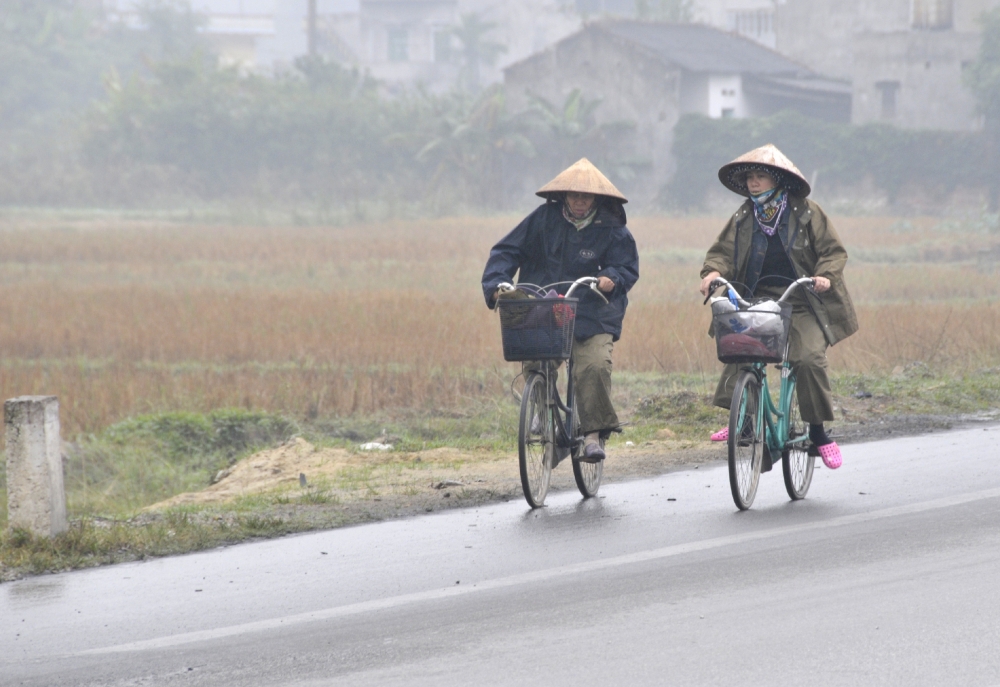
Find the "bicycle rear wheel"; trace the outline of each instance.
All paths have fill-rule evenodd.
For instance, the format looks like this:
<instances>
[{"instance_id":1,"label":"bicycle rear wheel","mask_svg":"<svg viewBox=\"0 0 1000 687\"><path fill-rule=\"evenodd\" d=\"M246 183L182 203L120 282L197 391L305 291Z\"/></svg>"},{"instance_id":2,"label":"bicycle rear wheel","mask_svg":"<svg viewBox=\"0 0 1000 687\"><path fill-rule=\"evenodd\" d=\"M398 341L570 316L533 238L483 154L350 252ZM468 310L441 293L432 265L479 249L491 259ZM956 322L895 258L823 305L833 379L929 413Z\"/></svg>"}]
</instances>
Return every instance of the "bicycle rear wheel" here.
<instances>
[{"instance_id":1,"label":"bicycle rear wheel","mask_svg":"<svg viewBox=\"0 0 1000 687\"><path fill-rule=\"evenodd\" d=\"M762 425L761 386L754 372L744 371L738 377L735 388L730 413L728 445L728 456L729 478L733 500L740 510L749 509L753 503L759 482L763 450L764 434Z\"/></svg>"},{"instance_id":2,"label":"bicycle rear wheel","mask_svg":"<svg viewBox=\"0 0 1000 687\"><path fill-rule=\"evenodd\" d=\"M782 470L786 491L792 500L800 500L805 497L810 487L813 475L815 458L809 455L806 442L788 443L782 454ZM797 438L801 438L807 434L807 428L801 417L797 400L797 394L793 386L789 410L789 442Z\"/></svg>"},{"instance_id":3,"label":"bicycle rear wheel","mask_svg":"<svg viewBox=\"0 0 1000 687\"><path fill-rule=\"evenodd\" d=\"M546 381L544 375L532 372L528 377L522 394L518 438L520 476L524 495L529 505L533 508L543 507L550 483L554 445L554 419L547 403Z\"/></svg>"}]
</instances>

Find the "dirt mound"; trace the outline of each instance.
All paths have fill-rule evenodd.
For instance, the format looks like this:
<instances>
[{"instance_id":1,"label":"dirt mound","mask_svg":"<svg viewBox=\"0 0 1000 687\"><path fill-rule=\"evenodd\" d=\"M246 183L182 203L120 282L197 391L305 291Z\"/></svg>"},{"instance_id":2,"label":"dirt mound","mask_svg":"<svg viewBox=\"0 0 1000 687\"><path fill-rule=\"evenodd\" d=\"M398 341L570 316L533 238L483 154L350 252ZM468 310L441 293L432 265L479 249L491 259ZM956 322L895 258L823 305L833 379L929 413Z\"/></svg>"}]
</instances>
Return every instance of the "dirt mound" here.
<instances>
[{"instance_id":1,"label":"dirt mound","mask_svg":"<svg viewBox=\"0 0 1000 687\"><path fill-rule=\"evenodd\" d=\"M412 501L424 508L427 498L454 497L459 500L483 502L520 494L520 480L516 455L464 451L452 448L440 448L418 452L370 451L356 453L340 448L319 448L299 437L281 446L252 455L219 474L215 483L201 491L181 494L151 506L146 510L157 510L175 506L226 503L242 497L269 494L287 503L304 502L348 503L358 501ZM610 481L658 474L681 466L715 461L721 457L717 447L666 440L630 447L616 447L606 467L605 478ZM567 463L553 471L553 489L573 488L571 471Z\"/></svg>"},{"instance_id":2,"label":"dirt mound","mask_svg":"<svg viewBox=\"0 0 1000 687\"><path fill-rule=\"evenodd\" d=\"M387 451L356 453L340 448L320 448L300 438L295 438L278 447L257 453L242 460L218 475L214 484L201 491L184 493L150 506L147 510L156 510L179 505L222 503L243 497L274 492L286 492L288 497L294 499L321 492L331 499L347 498L360 492L373 496L417 489L438 490L445 486L461 487L472 483L517 480L517 465L508 458L460 451L452 448L440 448L413 453Z\"/></svg>"}]
</instances>

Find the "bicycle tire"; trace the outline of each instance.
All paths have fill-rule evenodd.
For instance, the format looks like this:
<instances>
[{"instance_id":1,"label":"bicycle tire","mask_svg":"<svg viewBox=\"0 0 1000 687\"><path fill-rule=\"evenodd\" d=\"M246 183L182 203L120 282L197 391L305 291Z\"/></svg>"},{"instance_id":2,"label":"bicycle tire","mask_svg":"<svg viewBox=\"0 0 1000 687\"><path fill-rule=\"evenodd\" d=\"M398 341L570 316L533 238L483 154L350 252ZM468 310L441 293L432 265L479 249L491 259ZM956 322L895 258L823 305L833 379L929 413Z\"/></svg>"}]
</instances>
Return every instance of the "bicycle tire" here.
<instances>
[{"instance_id":1,"label":"bicycle tire","mask_svg":"<svg viewBox=\"0 0 1000 687\"><path fill-rule=\"evenodd\" d=\"M731 491L734 502L740 510L748 510L754 501L759 482L764 440L761 413L761 401L762 387L755 374L750 371L743 371L738 378L735 387L730 413L728 445L728 462Z\"/></svg>"},{"instance_id":2,"label":"bicycle tire","mask_svg":"<svg viewBox=\"0 0 1000 687\"><path fill-rule=\"evenodd\" d=\"M532 372L528 377L522 394L518 434L519 468L523 492L526 500L532 508L538 508L543 506L550 484L554 443L554 419L547 403L546 382L544 375Z\"/></svg>"},{"instance_id":3,"label":"bicycle tire","mask_svg":"<svg viewBox=\"0 0 1000 687\"><path fill-rule=\"evenodd\" d=\"M574 479L581 494L585 499L595 497L601 485L604 461L593 463L582 462L574 456L572 464ZM575 411L571 435L574 439L579 431L579 424ZM601 438L600 443L602 450L605 446L605 440ZM574 402L574 412L576 407Z\"/></svg>"},{"instance_id":4,"label":"bicycle tire","mask_svg":"<svg viewBox=\"0 0 1000 687\"><path fill-rule=\"evenodd\" d=\"M786 490L791 500L802 500L806 495L810 487L814 471L815 457L810 455L805 443L800 442L795 444L790 444L782 451L782 471ZM793 388L789 409L789 441L807 434L807 428L801 417L797 400L797 391Z\"/></svg>"}]
</instances>

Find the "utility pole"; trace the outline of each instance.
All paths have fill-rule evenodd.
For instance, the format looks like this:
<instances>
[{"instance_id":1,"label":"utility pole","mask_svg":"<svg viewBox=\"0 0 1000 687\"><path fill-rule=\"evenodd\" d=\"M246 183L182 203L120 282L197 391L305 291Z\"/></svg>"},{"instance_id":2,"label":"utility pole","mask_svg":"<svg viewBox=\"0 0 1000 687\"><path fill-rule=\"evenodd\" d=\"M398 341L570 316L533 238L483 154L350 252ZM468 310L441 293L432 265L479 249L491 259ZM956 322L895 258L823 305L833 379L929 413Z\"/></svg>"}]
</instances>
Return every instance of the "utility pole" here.
<instances>
[{"instance_id":1,"label":"utility pole","mask_svg":"<svg viewBox=\"0 0 1000 687\"><path fill-rule=\"evenodd\" d=\"M309 56L312 57L317 54L317 0L308 0L308 15L307 22L308 40L307 47Z\"/></svg>"}]
</instances>

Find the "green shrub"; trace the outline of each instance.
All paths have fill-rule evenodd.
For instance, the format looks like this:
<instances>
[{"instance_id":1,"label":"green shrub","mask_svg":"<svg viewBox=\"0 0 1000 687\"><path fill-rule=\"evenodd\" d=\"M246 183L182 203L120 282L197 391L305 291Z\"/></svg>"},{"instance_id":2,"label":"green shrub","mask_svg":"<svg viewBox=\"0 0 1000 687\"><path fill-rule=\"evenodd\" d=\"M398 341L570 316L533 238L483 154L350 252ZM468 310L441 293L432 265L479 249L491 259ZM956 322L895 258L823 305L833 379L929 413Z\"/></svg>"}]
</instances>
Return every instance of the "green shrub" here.
<instances>
[{"instance_id":1,"label":"green shrub","mask_svg":"<svg viewBox=\"0 0 1000 687\"><path fill-rule=\"evenodd\" d=\"M983 133L903 130L886 124L855 126L814 120L792 112L784 112L769 118L755 119L713 119L700 115L685 115L675 127L673 149L680 173L662 190L661 203L689 210L703 203L706 190L719 185L717 174L720 167L753 148L772 142L791 158L809 180L815 172L822 185L829 187L856 188L867 179L893 200L907 187L915 187L932 196L945 196L961 185L980 187L986 182L991 163Z\"/></svg>"},{"instance_id":2,"label":"green shrub","mask_svg":"<svg viewBox=\"0 0 1000 687\"><path fill-rule=\"evenodd\" d=\"M224 409L205 414L179 412L140 416L116 424L98 435L82 438L70 446L67 454L66 481L70 511L83 513L104 512L125 513L185 491L199 490L210 484L214 475L248 452L273 446L296 433L296 425L285 418L267 413L235 409Z\"/></svg>"}]
</instances>

